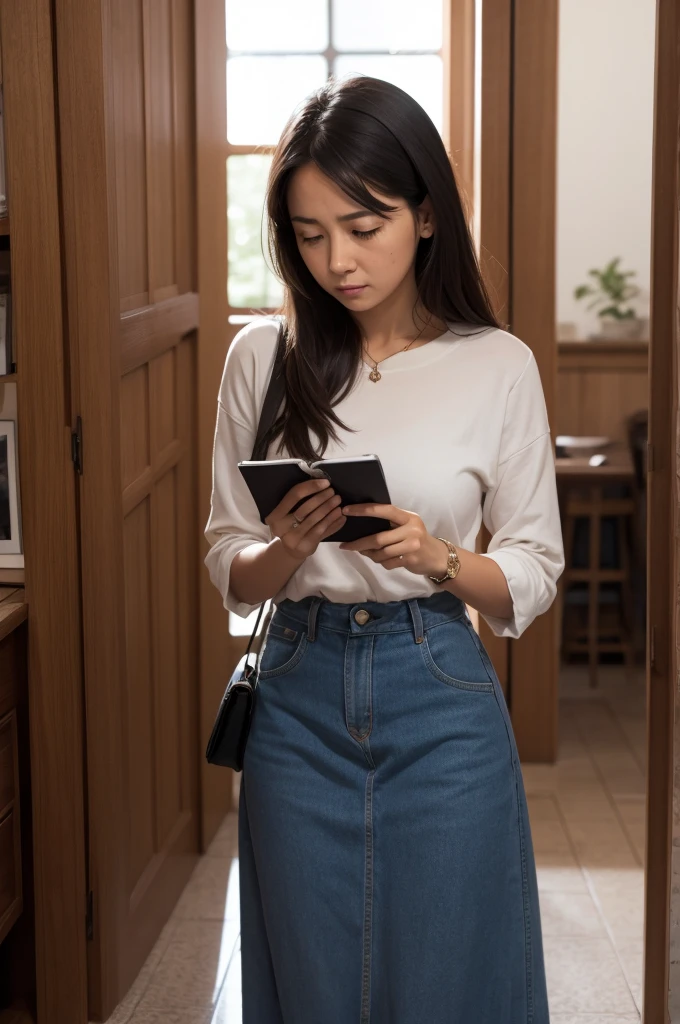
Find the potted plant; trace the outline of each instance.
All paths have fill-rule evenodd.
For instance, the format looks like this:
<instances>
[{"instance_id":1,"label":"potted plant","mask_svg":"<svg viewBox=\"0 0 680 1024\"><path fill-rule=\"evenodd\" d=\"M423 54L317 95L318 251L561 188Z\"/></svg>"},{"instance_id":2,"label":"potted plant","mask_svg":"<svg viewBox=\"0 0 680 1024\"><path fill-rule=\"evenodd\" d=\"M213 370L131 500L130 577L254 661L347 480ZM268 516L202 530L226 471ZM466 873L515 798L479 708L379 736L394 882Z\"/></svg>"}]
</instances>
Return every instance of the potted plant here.
<instances>
[{"instance_id":1,"label":"potted plant","mask_svg":"<svg viewBox=\"0 0 680 1024\"><path fill-rule=\"evenodd\" d=\"M601 338L633 340L640 336L643 324L642 320L637 317L635 308L628 303L639 294L640 290L635 284L629 283L631 278L635 277L636 271L624 271L620 269L620 257L612 259L603 269L590 269L589 276L593 279L592 283L579 285L574 291L574 297L579 300L589 297L593 300L588 305L588 309L599 307L598 314L601 324Z\"/></svg>"}]
</instances>

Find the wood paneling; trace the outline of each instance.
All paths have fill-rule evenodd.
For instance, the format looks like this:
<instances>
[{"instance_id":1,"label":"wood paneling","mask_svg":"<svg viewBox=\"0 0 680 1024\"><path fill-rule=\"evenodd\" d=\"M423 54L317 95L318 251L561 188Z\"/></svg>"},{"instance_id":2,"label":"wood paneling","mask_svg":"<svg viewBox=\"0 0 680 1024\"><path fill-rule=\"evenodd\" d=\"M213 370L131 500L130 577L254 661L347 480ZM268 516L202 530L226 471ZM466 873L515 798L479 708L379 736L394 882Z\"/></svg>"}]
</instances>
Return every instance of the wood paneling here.
<instances>
[{"instance_id":1,"label":"wood paneling","mask_svg":"<svg viewBox=\"0 0 680 1024\"><path fill-rule=\"evenodd\" d=\"M137 367L142 365L175 345L198 327L198 297L196 293L190 292L154 305L142 307L124 315L121 320L121 373L125 374Z\"/></svg>"},{"instance_id":2,"label":"wood paneling","mask_svg":"<svg viewBox=\"0 0 680 1024\"><path fill-rule=\"evenodd\" d=\"M53 1024L86 1024L86 891L83 774L82 680L76 497L70 451L69 367L63 331L62 285L53 52L53 5L47 0L0 3L8 192L11 196L13 311L17 342L19 431L18 435L26 588L29 612L28 635L36 941L38 1019ZM83 293L93 284L88 272L103 247L100 235L83 255L88 271L83 277ZM89 193L93 179L87 175L83 193ZM86 63L91 54L84 50L77 59Z\"/></svg>"},{"instance_id":3,"label":"wood paneling","mask_svg":"<svg viewBox=\"0 0 680 1024\"><path fill-rule=\"evenodd\" d=\"M557 434L604 435L619 441L627 441L626 418L633 413L648 408L648 373L649 345L645 343L604 343L592 342L578 343L558 342L558 366L555 429Z\"/></svg>"},{"instance_id":4,"label":"wood paneling","mask_svg":"<svg viewBox=\"0 0 680 1024\"><path fill-rule=\"evenodd\" d=\"M512 331L532 349L539 368L550 422L554 434L557 348L554 339L556 278L555 273L556 137L557 92L557 0L514 0L513 95L512 140L511 298ZM558 648L559 636L558 605L554 602L550 610L538 618L521 638L511 644L511 705L513 725L521 758L526 761L552 761L557 757L558 725Z\"/></svg>"},{"instance_id":5,"label":"wood paneling","mask_svg":"<svg viewBox=\"0 0 680 1024\"><path fill-rule=\"evenodd\" d=\"M117 43L118 58L112 66L113 85L117 114L115 125L116 144L115 151L118 204L118 257L122 309L136 309L149 303L149 257L147 239L147 187L145 141L146 137L143 20L143 4L122 2L113 6L111 27Z\"/></svg>"},{"instance_id":6,"label":"wood paneling","mask_svg":"<svg viewBox=\"0 0 680 1024\"><path fill-rule=\"evenodd\" d=\"M644 995L643 1014L646 1024L665 1024L668 1018L670 870L672 829L674 697L678 670L677 636L680 608L677 544L679 513L676 481L680 463L677 447L678 387L678 206L680 199L677 140L680 127L680 14L676 0L658 0L657 7L652 222L651 319L649 417L649 441L652 447L647 498L647 734L648 738Z\"/></svg>"},{"instance_id":7,"label":"wood paneling","mask_svg":"<svg viewBox=\"0 0 680 1024\"><path fill-rule=\"evenodd\" d=\"M198 215L198 290L201 297L201 322L198 346L198 472L199 518L201 525L208 521L212 483L212 457L219 384L229 342L236 331L228 325L227 285L226 148L226 101L224 71L226 59L225 8L223 0L204 0L195 7L196 48L201 57L197 64L196 82ZM200 744L204 751L228 677L229 666L236 663L236 645L229 637L228 618L219 593L210 580L206 570L200 574L201 672ZM230 806L233 772L207 764L203 759L201 773L202 819L203 844L208 844ZM207 553L207 543L201 538L201 557Z\"/></svg>"}]
</instances>

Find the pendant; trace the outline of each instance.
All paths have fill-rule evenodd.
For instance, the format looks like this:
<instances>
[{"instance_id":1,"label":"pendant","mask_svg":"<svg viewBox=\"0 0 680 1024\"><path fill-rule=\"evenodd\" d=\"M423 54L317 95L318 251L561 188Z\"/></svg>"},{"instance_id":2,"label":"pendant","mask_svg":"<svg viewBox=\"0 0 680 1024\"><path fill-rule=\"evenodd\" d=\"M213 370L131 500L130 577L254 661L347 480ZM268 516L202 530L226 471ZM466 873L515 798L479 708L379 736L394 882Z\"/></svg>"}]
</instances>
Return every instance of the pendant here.
<instances>
[{"instance_id":1,"label":"pendant","mask_svg":"<svg viewBox=\"0 0 680 1024\"><path fill-rule=\"evenodd\" d=\"M376 366L371 371L369 375L369 379L373 382L377 382L381 379L381 375Z\"/></svg>"}]
</instances>

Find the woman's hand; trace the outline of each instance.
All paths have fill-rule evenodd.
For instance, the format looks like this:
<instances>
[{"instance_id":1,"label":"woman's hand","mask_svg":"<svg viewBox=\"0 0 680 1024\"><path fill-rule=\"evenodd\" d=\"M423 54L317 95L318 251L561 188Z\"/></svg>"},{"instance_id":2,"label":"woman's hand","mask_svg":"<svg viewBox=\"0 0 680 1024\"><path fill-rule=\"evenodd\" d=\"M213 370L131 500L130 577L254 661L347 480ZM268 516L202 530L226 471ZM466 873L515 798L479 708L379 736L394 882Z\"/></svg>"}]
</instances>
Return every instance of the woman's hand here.
<instances>
[{"instance_id":1,"label":"woman's hand","mask_svg":"<svg viewBox=\"0 0 680 1024\"><path fill-rule=\"evenodd\" d=\"M341 499L330 486L327 478L312 478L292 487L272 512L265 518L265 522L270 528L273 537L279 538L287 553L301 562L315 552L322 539L338 531L346 519L339 506ZM309 497L293 514L292 510L305 497ZM301 524L295 527L296 520Z\"/></svg>"},{"instance_id":2,"label":"woman's hand","mask_svg":"<svg viewBox=\"0 0 680 1024\"><path fill-rule=\"evenodd\" d=\"M340 550L354 550L383 565L386 569L405 568L418 575L434 575L441 577L446 571L448 552L447 546L428 532L421 518L415 513L398 508L392 505L372 504L358 504L343 507L341 511L347 515L380 517L389 520L395 528L339 545Z\"/></svg>"}]
</instances>

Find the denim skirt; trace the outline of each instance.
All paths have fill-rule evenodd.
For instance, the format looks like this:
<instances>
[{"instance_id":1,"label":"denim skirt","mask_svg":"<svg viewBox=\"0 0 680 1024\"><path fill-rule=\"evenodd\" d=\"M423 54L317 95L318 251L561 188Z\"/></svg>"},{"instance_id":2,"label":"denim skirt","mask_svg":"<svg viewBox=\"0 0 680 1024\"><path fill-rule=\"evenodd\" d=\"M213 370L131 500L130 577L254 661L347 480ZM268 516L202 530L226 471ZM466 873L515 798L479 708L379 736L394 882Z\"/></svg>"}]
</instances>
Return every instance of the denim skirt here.
<instances>
[{"instance_id":1,"label":"denim skirt","mask_svg":"<svg viewBox=\"0 0 680 1024\"><path fill-rule=\"evenodd\" d=\"M279 603L271 620L262 652L260 680L244 763L239 804L239 845L243 1024L548 1024L549 1019L535 865L521 769L505 699L489 658L460 599L442 591L429 597L383 603L335 603L316 597Z\"/></svg>"}]
</instances>

